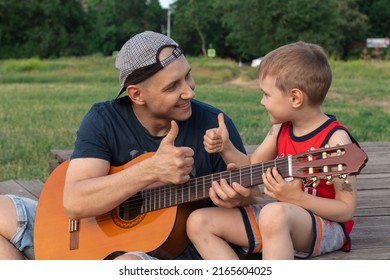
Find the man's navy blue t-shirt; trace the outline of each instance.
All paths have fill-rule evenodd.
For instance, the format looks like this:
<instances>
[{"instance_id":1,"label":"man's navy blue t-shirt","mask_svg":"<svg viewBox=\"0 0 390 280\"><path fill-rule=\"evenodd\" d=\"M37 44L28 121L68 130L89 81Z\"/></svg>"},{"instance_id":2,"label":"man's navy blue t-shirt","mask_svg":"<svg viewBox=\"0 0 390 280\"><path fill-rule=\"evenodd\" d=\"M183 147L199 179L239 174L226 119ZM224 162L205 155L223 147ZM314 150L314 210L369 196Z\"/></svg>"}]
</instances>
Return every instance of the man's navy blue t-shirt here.
<instances>
[{"instance_id":1,"label":"man's navy blue t-shirt","mask_svg":"<svg viewBox=\"0 0 390 280\"><path fill-rule=\"evenodd\" d=\"M141 124L136 117L133 111L130 99L126 96L116 100L111 100L94 104L84 118L78 130L73 153L70 159L81 158L97 158L109 161L112 166L120 166L130 161L138 156L147 152L156 152L163 137L152 136ZM175 141L175 146L186 146L194 149L194 165L192 173L192 177L198 177L226 170L226 165L219 154L210 154L205 151L203 141L203 137L206 130L218 127L218 121L217 117L221 110L195 99L191 100L192 114L189 119L178 123L179 133ZM245 152L244 146L237 130L231 119L225 115L225 122L229 132L230 140L240 151Z\"/></svg>"}]
</instances>

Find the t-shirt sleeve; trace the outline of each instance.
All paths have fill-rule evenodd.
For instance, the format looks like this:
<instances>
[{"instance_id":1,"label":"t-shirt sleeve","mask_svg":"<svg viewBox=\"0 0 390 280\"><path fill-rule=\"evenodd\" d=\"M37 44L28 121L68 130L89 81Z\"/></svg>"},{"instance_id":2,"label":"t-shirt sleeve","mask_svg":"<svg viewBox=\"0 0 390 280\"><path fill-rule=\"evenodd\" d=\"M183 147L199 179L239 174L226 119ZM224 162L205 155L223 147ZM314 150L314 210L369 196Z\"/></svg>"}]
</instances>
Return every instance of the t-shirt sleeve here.
<instances>
[{"instance_id":1,"label":"t-shirt sleeve","mask_svg":"<svg viewBox=\"0 0 390 280\"><path fill-rule=\"evenodd\" d=\"M103 117L96 106L93 106L87 113L84 117L76 134L76 138L73 152L70 159L81 158L97 158L106 160L110 161L112 154L109 149L108 140L103 132L107 129L106 124Z\"/></svg>"}]
</instances>

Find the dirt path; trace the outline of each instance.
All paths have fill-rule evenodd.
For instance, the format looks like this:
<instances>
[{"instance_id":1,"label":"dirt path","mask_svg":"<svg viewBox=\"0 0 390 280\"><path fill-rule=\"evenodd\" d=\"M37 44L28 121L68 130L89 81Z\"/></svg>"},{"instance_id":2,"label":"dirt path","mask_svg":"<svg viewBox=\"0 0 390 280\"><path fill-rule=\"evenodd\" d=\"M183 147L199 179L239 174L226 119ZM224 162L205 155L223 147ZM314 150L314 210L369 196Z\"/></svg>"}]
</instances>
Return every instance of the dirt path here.
<instances>
[{"instance_id":1,"label":"dirt path","mask_svg":"<svg viewBox=\"0 0 390 280\"><path fill-rule=\"evenodd\" d=\"M228 82L230 84L246 88L253 89L259 89L258 81L256 80L257 79L248 81L241 79L243 78L239 77L235 79Z\"/></svg>"}]
</instances>

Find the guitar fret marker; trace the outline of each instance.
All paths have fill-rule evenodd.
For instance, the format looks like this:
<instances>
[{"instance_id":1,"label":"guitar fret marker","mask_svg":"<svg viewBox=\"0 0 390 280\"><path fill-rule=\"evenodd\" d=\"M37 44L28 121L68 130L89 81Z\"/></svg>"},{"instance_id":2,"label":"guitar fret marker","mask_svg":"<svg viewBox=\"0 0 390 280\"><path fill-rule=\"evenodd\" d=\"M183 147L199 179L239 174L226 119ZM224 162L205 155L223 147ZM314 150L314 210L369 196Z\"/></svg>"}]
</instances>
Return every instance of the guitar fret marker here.
<instances>
[{"instance_id":1,"label":"guitar fret marker","mask_svg":"<svg viewBox=\"0 0 390 280\"><path fill-rule=\"evenodd\" d=\"M164 194L162 200L163 198L163 207L166 207L166 202L165 204L166 200L166 188L164 188Z\"/></svg>"},{"instance_id":2,"label":"guitar fret marker","mask_svg":"<svg viewBox=\"0 0 390 280\"><path fill-rule=\"evenodd\" d=\"M69 234L70 232L69 248L70 250L74 250L79 248L79 220L69 220Z\"/></svg>"},{"instance_id":3,"label":"guitar fret marker","mask_svg":"<svg viewBox=\"0 0 390 280\"><path fill-rule=\"evenodd\" d=\"M292 157L290 154L288 157L288 173L289 177L293 177L293 172L292 161Z\"/></svg>"},{"instance_id":4,"label":"guitar fret marker","mask_svg":"<svg viewBox=\"0 0 390 280\"><path fill-rule=\"evenodd\" d=\"M198 184L198 178L196 178L195 180L195 198L197 201L198 197L198 188L196 188L196 187Z\"/></svg>"},{"instance_id":5,"label":"guitar fret marker","mask_svg":"<svg viewBox=\"0 0 390 280\"><path fill-rule=\"evenodd\" d=\"M250 165L250 180L252 186L253 184L253 175L252 166L254 165Z\"/></svg>"},{"instance_id":6,"label":"guitar fret marker","mask_svg":"<svg viewBox=\"0 0 390 280\"><path fill-rule=\"evenodd\" d=\"M205 177L203 177L203 193L202 198L206 197L205 196L205 187L206 189L205 182Z\"/></svg>"}]
</instances>

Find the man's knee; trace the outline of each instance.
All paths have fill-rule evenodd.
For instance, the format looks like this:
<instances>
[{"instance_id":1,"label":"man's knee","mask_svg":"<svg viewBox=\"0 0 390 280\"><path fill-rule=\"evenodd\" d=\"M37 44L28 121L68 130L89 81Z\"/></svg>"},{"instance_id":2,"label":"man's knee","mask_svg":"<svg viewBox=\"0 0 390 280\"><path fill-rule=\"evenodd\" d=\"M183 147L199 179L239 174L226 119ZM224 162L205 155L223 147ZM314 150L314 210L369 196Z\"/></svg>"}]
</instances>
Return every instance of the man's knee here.
<instances>
[{"instance_id":1,"label":"man's knee","mask_svg":"<svg viewBox=\"0 0 390 280\"><path fill-rule=\"evenodd\" d=\"M0 235L9 240L15 235L17 228L17 218L16 209L11 199L8 197L4 195L0 195Z\"/></svg>"}]
</instances>

